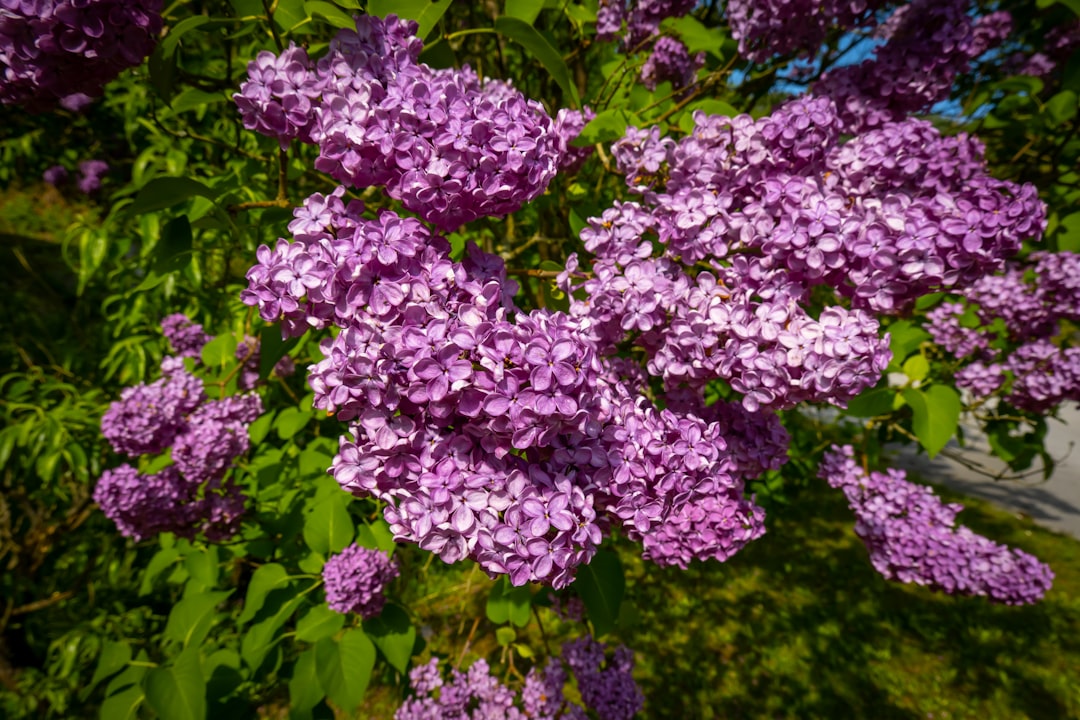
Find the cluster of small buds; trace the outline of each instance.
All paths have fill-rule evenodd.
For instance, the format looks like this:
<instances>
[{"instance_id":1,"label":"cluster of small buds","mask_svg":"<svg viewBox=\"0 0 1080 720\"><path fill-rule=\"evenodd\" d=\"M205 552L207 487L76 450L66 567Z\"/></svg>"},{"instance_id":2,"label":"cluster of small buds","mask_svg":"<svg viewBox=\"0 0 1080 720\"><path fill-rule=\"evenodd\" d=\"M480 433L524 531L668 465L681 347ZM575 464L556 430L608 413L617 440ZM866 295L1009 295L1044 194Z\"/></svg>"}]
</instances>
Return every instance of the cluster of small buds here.
<instances>
[{"instance_id":1,"label":"cluster of small buds","mask_svg":"<svg viewBox=\"0 0 1080 720\"><path fill-rule=\"evenodd\" d=\"M0 103L22 105L34 110L50 109L58 105L74 111L80 110L110 81L126 69L140 64L153 50L162 27L162 0L0 0Z\"/></svg>"},{"instance_id":2,"label":"cluster of small buds","mask_svg":"<svg viewBox=\"0 0 1080 720\"><path fill-rule=\"evenodd\" d=\"M342 30L331 43L328 53L314 65L302 49L291 47L278 56L265 52L249 65L249 78L234 98L241 110L245 126L279 140L284 148L293 137L320 146L316 168L352 187L385 186L387 194L441 229L449 230L480 217L507 215L542 194L560 164L559 139L552 121L538 102L528 100L506 82L480 79L471 69L435 70L417 60L422 47L415 22L365 15L357 18L356 30Z\"/></svg>"},{"instance_id":3,"label":"cluster of small buds","mask_svg":"<svg viewBox=\"0 0 1080 720\"><path fill-rule=\"evenodd\" d=\"M858 64L839 67L828 71L813 87L815 93L832 97L840 110L840 116L849 131L859 131L901 120L911 113L927 109L948 95L957 75L968 70L972 61L1003 40L1012 26L1008 13L995 13L976 19L969 13L971 0L917 0L900 6L877 30L877 36L886 42L875 49L874 56Z\"/></svg>"},{"instance_id":4,"label":"cluster of small buds","mask_svg":"<svg viewBox=\"0 0 1080 720\"><path fill-rule=\"evenodd\" d=\"M874 11L886 3L882 0L744 0L730 0L726 5L726 12L732 35L739 43L739 54L756 62L764 62L775 55L787 55L794 52L815 54L831 30L848 30L874 24Z\"/></svg>"},{"instance_id":5,"label":"cluster of small buds","mask_svg":"<svg viewBox=\"0 0 1080 720\"><path fill-rule=\"evenodd\" d=\"M985 398L1000 390L1003 398L1013 406L1029 412L1044 413L1067 401L1080 400L1080 348L1069 347L1060 337L1064 324L1080 322L1080 253L1040 251L1032 254L1025 264L1013 263L1001 274L986 276L974 282L962 295L963 302L945 302L927 313L925 326L934 340L957 359L969 361L955 375L958 387L968 390L975 399ZM961 327L959 318L968 311L968 304L972 307L977 327Z\"/></svg>"},{"instance_id":6,"label":"cluster of small buds","mask_svg":"<svg viewBox=\"0 0 1080 720\"><path fill-rule=\"evenodd\" d=\"M398 565L384 552L363 547L355 543L328 559L322 571L328 605L331 609L343 614L355 613L366 619L377 617L385 607L387 587L400 573Z\"/></svg>"},{"instance_id":7,"label":"cluster of small buds","mask_svg":"<svg viewBox=\"0 0 1080 720\"><path fill-rule=\"evenodd\" d=\"M691 56L685 44L675 38L668 36L661 36L654 44L648 58L641 68L640 77L646 88L654 91L661 82L670 82L675 89L685 88L693 83L698 70L704 66L706 53L700 52Z\"/></svg>"},{"instance_id":8,"label":"cluster of small buds","mask_svg":"<svg viewBox=\"0 0 1080 720\"><path fill-rule=\"evenodd\" d=\"M180 313L166 317L162 323L163 332L177 354L163 359L161 379L125 389L101 418L102 433L116 452L131 457L160 454L171 448L172 465L153 475L143 475L127 463L102 474L93 496L105 514L117 524L122 534L139 540L159 532L170 531L189 538L201 532L211 539L225 539L237 532L245 504L243 493L227 476L236 459L250 450L248 426L263 413L260 396L252 394L207 400L202 381L186 369L183 358L195 358L196 365L202 348L210 338L201 326Z\"/></svg>"},{"instance_id":9,"label":"cluster of small buds","mask_svg":"<svg viewBox=\"0 0 1080 720\"><path fill-rule=\"evenodd\" d=\"M644 697L633 679L633 652L624 646L615 647L609 659L607 646L586 636L562 645L561 657L551 657L543 667L535 666L529 671L519 694L496 679L485 659L478 660L465 672L451 670L449 679L443 680L437 657L410 670L410 687L413 693L394 714L395 720L581 720L594 716L600 720L631 720L643 707ZM563 694L572 674L585 707L573 703Z\"/></svg>"},{"instance_id":10,"label":"cluster of small buds","mask_svg":"<svg viewBox=\"0 0 1080 720\"><path fill-rule=\"evenodd\" d=\"M907 481L904 472L892 469L885 473L867 472L855 462L853 448L833 446L823 459L818 475L833 487L843 490L856 517L855 531L868 547L872 564L885 578L906 583L914 583L951 594L982 596L992 601L1011 605L1030 604L1039 601L1050 588L1054 576L1050 568L1025 552L1000 545L955 523L955 517L963 506L942 504L929 488Z\"/></svg>"}]
</instances>

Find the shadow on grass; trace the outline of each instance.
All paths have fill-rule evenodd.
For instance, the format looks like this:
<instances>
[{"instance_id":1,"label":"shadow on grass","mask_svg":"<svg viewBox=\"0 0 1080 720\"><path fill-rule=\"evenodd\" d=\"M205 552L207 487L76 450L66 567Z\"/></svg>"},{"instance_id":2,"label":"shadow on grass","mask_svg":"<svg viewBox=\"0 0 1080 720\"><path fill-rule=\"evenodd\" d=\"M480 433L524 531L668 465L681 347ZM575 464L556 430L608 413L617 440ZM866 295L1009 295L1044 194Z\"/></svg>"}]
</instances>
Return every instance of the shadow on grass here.
<instances>
[{"instance_id":1,"label":"shadow on grass","mask_svg":"<svg viewBox=\"0 0 1080 720\"><path fill-rule=\"evenodd\" d=\"M842 496L823 487L803 488L787 507L773 510L768 534L726 564L697 564L686 571L658 568L639 559L637 549L627 543L623 554L640 620L622 634L638 654L639 680L648 699L644 718L962 718L1069 718L1080 713L1080 605L1077 601L1077 542L1032 528L976 502L960 519L995 540L1018 545L1048 561L1058 575L1055 587L1042 603L1027 607L1001 607L979 598L955 598L884 581L871 567L864 547L852 531L852 520Z\"/></svg>"}]
</instances>

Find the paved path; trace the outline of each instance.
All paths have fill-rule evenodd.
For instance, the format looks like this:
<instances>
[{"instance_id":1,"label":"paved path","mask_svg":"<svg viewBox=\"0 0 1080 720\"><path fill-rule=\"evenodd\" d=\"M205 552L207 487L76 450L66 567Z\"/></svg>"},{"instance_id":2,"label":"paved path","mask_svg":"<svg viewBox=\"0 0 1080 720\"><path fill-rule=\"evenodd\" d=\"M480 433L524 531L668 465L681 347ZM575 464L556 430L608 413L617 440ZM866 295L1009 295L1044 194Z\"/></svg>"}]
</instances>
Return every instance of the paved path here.
<instances>
[{"instance_id":1,"label":"paved path","mask_svg":"<svg viewBox=\"0 0 1080 720\"><path fill-rule=\"evenodd\" d=\"M959 462L940 455L931 462L924 454L920 456L905 452L896 463L901 467L919 472L927 481L944 484L965 494L988 500L1001 507L1027 515L1042 526L1080 538L1080 408L1074 407L1061 410L1062 421L1050 419L1047 448L1051 456L1058 461L1054 474L1048 481L1043 481L1041 473L1022 481L995 481L969 469ZM980 441L962 449L953 444L948 449L995 474L1006 467L1004 463L990 455L981 435L974 433L968 437L978 437Z\"/></svg>"}]
</instances>

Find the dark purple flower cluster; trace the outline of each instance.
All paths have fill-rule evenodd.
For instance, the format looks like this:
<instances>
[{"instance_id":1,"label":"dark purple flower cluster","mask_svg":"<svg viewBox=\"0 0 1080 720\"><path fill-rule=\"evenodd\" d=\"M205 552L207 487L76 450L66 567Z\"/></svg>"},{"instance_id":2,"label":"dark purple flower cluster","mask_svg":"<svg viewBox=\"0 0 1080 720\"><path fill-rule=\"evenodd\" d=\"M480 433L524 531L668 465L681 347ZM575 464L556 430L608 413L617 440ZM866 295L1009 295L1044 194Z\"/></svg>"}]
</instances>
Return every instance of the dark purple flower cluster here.
<instances>
[{"instance_id":1,"label":"dark purple flower cluster","mask_svg":"<svg viewBox=\"0 0 1080 720\"><path fill-rule=\"evenodd\" d=\"M395 713L395 720L583 720L590 716L585 709L566 698L564 689L572 673L585 706L600 720L630 720L642 709L644 698L632 677L633 651L623 646L614 649L612 657L607 656L608 647L587 636L562 645L562 658L552 657L543 668L535 666L527 674L520 696L491 675L487 662L481 659L463 673L455 669L451 671L449 680L444 680L440 671L438 657L410 671L410 686L414 694Z\"/></svg>"},{"instance_id":2,"label":"dark purple flower cluster","mask_svg":"<svg viewBox=\"0 0 1080 720\"><path fill-rule=\"evenodd\" d=\"M948 96L957 75L968 70L973 60L1004 39L1011 27L1011 19L1007 13L995 13L976 19L969 12L972 0L915 0L898 7L878 29L877 35L886 42L875 49L874 56L858 64L839 67L829 71L813 86L814 93L834 98L846 130L857 131L879 127L887 123L899 121L911 113L926 109Z\"/></svg>"},{"instance_id":3,"label":"dark purple flower cluster","mask_svg":"<svg viewBox=\"0 0 1080 720\"><path fill-rule=\"evenodd\" d=\"M506 82L481 79L467 67L460 70L435 70L417 60L423 44L415 35L417 23L366 16L358 17L356 31L342 30L331 43L328 53L313 65L303 49L291 47L277 57L265 52L249 65L249 79L234 97L249 128L278 139L284 147L293 137L320 146L317 168L350 187L384 186L389 195L439 228L449 230L480 217L507 215L540 195L554 176L559 162L559 140L552 121L538 102L527 100Z\"/></svg>"},{"instance_id":4,"label":"dark purple flower cluster","mask_svg":"<svg viewBox=\"0 0 1080 720\"><path fill-rule=\"evenodd\" d=\"M587 123L597 116L590 107L585 107L583 111L568 109L560 109L556 116L553 129L556 139L556 146L558 153L558 172L571 174L575 173L593 152L593 147L578 148L569 144L578 137Z\"/></svg>"},{"instance_id":5,"label":"dark purple flower cluster","mask_svg":"<svg viewBox=\"0 0 1080 720\"><path fill-rule=\"evenodd\" d=\"M884 0L753 0L728 0L726 11L733 38L739 41L739 54L756 62L764 62L774 55L785 55L796 52L816 53L831 29L850 29L874 24L874 10L885 4Z\"/></svg>"},{"instance_id":6,"label":"dark purple flower cluster","mask_svg":"<svg viewBox=\"0 0 1080 720\"><path fill-rule=\"evenodd\" d=\"M584 636L564 645L562 649L562 657L575 677L584 704L602 720L630 720L643 708L644 698L632 677L634 664L633 651L623 645L615 648L612 657L607 656L607 646L594 640L591 636Z\"/></svg>"},{"instance_id":7,"label":"dark purple flower cluster","mask_svg":"<svg viewBox=\"0 0 1080 720\"><path fill-rule=\"evenodd\" d=\"M843 490L856 517L855 531L868 547L872 564L887 579L922 585L951 594L983 596L992 601L1011 605L1030 604L1040 600L1050 588L1054 575L1050 568L1025 552L998 544L955 523L955 517L963 506L942 504L929 488L906 481L904 471L894 470L868 473L855 462L852 447L834 447L823 459L818 475L834 487Z\"/></svg>"},{"instance_id":8,"label":"dark purple flower cluster","mask_svg":"<svg viewBox=\"0 0 1080 720\"><path fill-rule=\"evenodd\" d=\"M647 89L654 90L661 82L670 82L675 89L685 88L693 83L698 70L704 66L705 52L700 52L691 56L686 46L678 39L668 36L661 36L654 44L650 54L641 69L640 78Z\"/></svg>"},{"instance_id":9,"label":"dark purple flower cluster","mask_svg":"<svg viewBox=\"0 0 1080 720\"><path fill-rule=\"evenodd\" d=\"M186 315L182 313L175 313L164 318L161 323L162 330L175 356L182 358L193 358L199 363L202 349L211 339L200 324L194 322Z\"/></svg>"},{"instance_id":10,"label":"dark purple flower cluster","mask_svg":"<svg viewBox=\"0 0 1080 720\"><path fill-rule=\"evenodd\" d=\"M59 104L76 111L88 103L91 95L99 95L103 85L128 68L140 64L152 51L162 27L162 0L0 0L0 103L19 104L32 109L49 109Z\"/></svg>"},{"instance_id":11,"label":"dark purple flower cluster","mask_svg":"<svg viewBox=\"0 0 1080 720\"><path fill-rule=\"evenodd\" d=\"M47 183L54 186L59 186L68 178L69 174L67 169L62 165L56 165L50 167L44 171L42 178Z\"/></svg>"},{"instance_id":12,"label":"dark purple flower cluster","mask_svg":"<svg viewBox=\"0 0 1080 720\"><path fill-rule=\"evenodd\" d=\"M101 189L101 181L109 170L109 166L105 161L93 159L85 161L79 163L80 177L77 184L80 191L88 195L94 194Z\"/></svg>"},{"instance_id":13,"label":"dark purple flower cluster","mask_svg":"<svg viewBox=\"0 0 1080 720\"><path fill-rule=\"evenodd\" d=\"M894 123L841 142L841 124L830 99L803 96L762 118L695 115L695 131L678 142L660 136L658 130L630 129L612 151L631 189L644 195L645 206L610 232L630 238L625 262L653 263L649 243L634 241L632 227L655 232L666 249L665 256L691 266L708 258L712 264L744 256L733 286L719 268L715 278L723 293L768 291L786 303L788 296L797 302L811 286L827 284L852 299L853 307L881 312L898 312L926 292L964 286L1001 266L1004 258L1018 250L1023 239L1041 233L1046 217L1034 187L997 180L987 175L980 144L966 136L944 138L928 123L916 120Z\"/></svg>"},{"instance_id":14,"label":"dark purple flower cluster","mask_svg":"<svg viewBox=\"0 0 1080 720\"><path fill-rule=\"evenodd\" d=\"M385 593L388 586L400 573L398 566L385 552L366 548L354 543L327 560L322 571L328 605L331 609L343 614L357 613L364 619L376 617L381 613L386 601Z\"/></svg>"},{"instance_id":15,"label":"dark purple flower cluster","mask_svg":"<svg viewBox=\"0 0 1080 720\"><path fill-rule=\"evenodd\" d=\"M977 327L961 327L960 318L967 310L962 302L946 302L927 313L926 327L935 341L957 358L971 361L956 374L957 386L969 390L976 399L985 398L1003 388L1002 397L1013 406L1035 413L1045 413L1063 402L1080 399L1080 348L1071 348L1057 340L1065 323L1080 322L1080 254L1068 252L1038 252L1031 255L1027 265L1011 264L1002 274L982 277L963 292L963 300L973 308Z\"/></svg>"},{"instance_id":16,"label":"dark purple flower cluster","mask_svg":"<svg viewBox=\"0 0 1080 720\"><path fill-rule=\"evenodd\" d=\"M101 420L102 433L117 453L134 457L159 454L171 448L172 465L153 475L144 475L126 464L102 474L94 496L104 513L117 524L123 535L139 539L167 530L190 538L199 531L212 539L228 538L238 530L246 499L235 484L226 477L235 460L250 450L248 427L262 412L261 399L252 394L207 401L202 381L186 370L181 357L195 357L209 338L200 326L179 313L164 318L162 328L178 355L164 358L160 380L124 389L119 400L111 404Z\"/></svg>"}]
</instances>

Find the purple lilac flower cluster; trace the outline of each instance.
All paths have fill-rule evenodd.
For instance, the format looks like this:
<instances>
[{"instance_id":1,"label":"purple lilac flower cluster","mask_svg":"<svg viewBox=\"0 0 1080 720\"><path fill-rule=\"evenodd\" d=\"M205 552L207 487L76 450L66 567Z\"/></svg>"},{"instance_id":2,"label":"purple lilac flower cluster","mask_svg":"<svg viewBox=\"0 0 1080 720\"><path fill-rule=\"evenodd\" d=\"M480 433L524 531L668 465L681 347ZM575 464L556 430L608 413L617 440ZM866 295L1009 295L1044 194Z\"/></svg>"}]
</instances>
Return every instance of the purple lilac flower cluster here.
<instances>
[{"instance_id":1,"label":"purple lilac flower cluster","mask_svg":"<svg viewBox=\"0 0 1080 720\"><path fill-rule=\"evenodd\" d=\"M1066 62L1080 44L1080 19L1072 22L1055 26L1048 30L1042 40L1042 49L1034 52L1017 52L1010 56L1005 64L1006 70L1012 74L1039 77L1047 77L1065 62Z\"/></svg>"},{"instance_id":2,"label":"purple lilac flower cluster","mask_svg":"<svg viewBox=\"0 0 1080 720\"><path fill-rule=\"evenodd\" d=\"M973 60L1001 42L1011 29L1011 17L1006 13L995 13L977 18L969 14L971 0L916 0L898 7L888 19L878 27L876 35L886 42L876 48L873 56L858 64L839 67L827 72L812 88L816 94L832 97L838 106L845 128L851 131L865 130L901 120L911 113L926 109L947 96L957 75L968 70Z\"/></svg>"},{"instance_id":3,"label":"purple lilac flower cluster","mask_svg":"<svg viewBox=\"0 0 1080 720\"><path fill-rule=\"evenodd\" d=\"M928 122L909 119L841 141L841 123L830 99L804 95L756 121L745 114L734 118L696 114L694 132L679 141L660 137L658 129L630 129L612 150L630 188L643 196L643 206L624 205L620 215L601 218L604 236L615 234L629 245L609 252L623 253L624 261L594 272L599 281L619 276L632 264L639 264L664 287L665 263L728 262L713 273L705 293L766 293L783 307L803 297L811 286L827 284L850 298L855 309L897 313L926 292L964 286L1001 267L1004 258L1019 250L1022 240L1042 232L1046 215L1034 187L997 180L987 175L980 143L965 135L944 139ZM601 229L596 223L583 234L587 249L604 257ZM656 234L666 249L664 257L651 260L651 244L634 239L646 231ZM662 303L639 303L635 324L644 331L660 316L641 317ZM853 313L869 329L873 319Z\"/></svg>"},{"instance_id":4,"label":"purple lilac flower cluster","mask_svg":"<svg viewBox=\"0 0 1080 720\"><path fill-rule=\"evenodd\" d=\"M1054 341L1061 333L1064 324L1080 322L1080 254L1065 252L1041 252L1031 254L1028 265L1012 264L1001 274L982 277L963 292L963 300L973 307L978 327L961 327L960 318L968 307L962 302L945 302L928 313L926 327L935 341L958 359L970 361L956 374L957 386L969 390L975 399L985 398L1003 388L1002 397L1013 406L1030 412L1045 413L1065 401L1080 400L1080 348L1068 347Z\"/></svg>"},{"instance_id":5,"label":"purple lilac flower cluster","mask_svg":"<svg viewBox=\"0 0 1080 720\"><path fill-rule=\"evenodd\" d=\"M389 585L400 573L398 566L385 552L363 547L354 543L327 560L322 572L329 607L340 613L357 613L364 619L376 617L381 613L386 601L385 591Z\"/></svg>"},{"instance_id":6,"label":"purple lilac flower cluster","mask_svg":"<svg viewBox=\"0 0 1080 720\"><path fill-rule=\"evenodd\" d=\"M85 194L92 195L101 189L101 181L109 170L109 166L105 161L93 159L85 161L79 163L80 177L77 184L79 190Z\"/></svg>"},{"instance_id":7,"label":"purple lilac flower cluster","mask_svg":"<svg viewBox=\"0 0 1080 720\"><path fill-rule=\"evenodd\" d=\"M527 99L505 82L480 79L471 69L435 70L417 60L422 48L415 22L360 15L355 31L343 29L331 43L328 53L314 64L302 48L291 47L278 56L264 51L249 66L249 78L235 97L246 127L278 139L284 148L292 138L318 145L320 154L315 167L351 187L384 186L389 195L439 228L447 231L480 217L508 215L542 194L560 163L559 139L553 122L539 103Z\"/></svg>"},{"instance_id":8,"label":"purple lilac flower cluster","mask_svg":"<svg viewBox=\"0 0 1080 720\"><path fill-rule=\"evenodd\" d=\"M587 636L562 645L562 658L552 657L543 668L535 665L527 675L519 695L493 677L486 660L477 660L465 673L453 669L448 680L443 680L437 657L410 671L410 684L413 694L395 713L395 720L571 720L586 720L588 707L599 720L631 720L643 707L643 696L633 679L633 651L623 646L616 647L609 659L607 646ZM565 697L564 690L572 672L586 708L573 703Z\"/></svg>"},{"instance_id":9,"label":"purple lilac flower cluster","mask_svg":"<svg viewBox=\"0 0 1080 720\"><path fill-rule=\"evenodd\" d=\"M60 105L72 110L79 110L110 81L125 69L140 64L152 51L162 27L162 0L0 0L0 103L22 105L35 110L48 109Z\"/></svg>"},{"instance_id":10,"label":"purple lilac flower cluster","mask_svg":"<svg viewBox=\"0 0 1080 720\"><path fill-rule=\"evenodd\" d=\"M785 55L796 52L816 53L831 29L851 29L874 24L874 11L885 4L884 0L770 0L766 3L759 0L728 0L726 12L732 35L739 43L740 54L756 62L764 62L774 55Z\"/></svg>"},{"instance_id":11,"label":"purple lilac flower cluster","mask_svg":"<svg viewBox=\"0 0 1080 720\"><path fill-rule=\"evenodd\" d=\"M560 109L556 116L554 124L554 132L556 137L558 156L558 173L575 174L593 152L593 147L582 148L571 146L571 142L578 137L588 122L596 117L596 114L589 106L580 111L566 108Z\"/></svg>"},{"instance_id":12,"label":"purple lilac flower cluster","mask_svg":"<svg viewBox=\"0 0 1080 720\"><path fill-rule=\"evenodd\" d=\"M834 487L843 490L856 517L855 531L868 547L872 564L887 579L917 584L951 594L984 596L992 601L1011 605L1030 604L1040 600L1050 588L1054 575L1050 568L1025 552L995 543L955 523L955 517L963 506L942 503L929 488L907 481L904 472L893 469L885 473L868 473L855 462L853 448L833 446L823 459L818 475Z\"/></svg>"},{"instance_id":13,"label":"purple lilac flower cluster","mask_svg":"<svg viewBox=\"0 0 1080 720\"><path fill-rule=\"evenodd\" d=\"M535 580L561 587L571 583L577 566L589 561L611 522L618 522L631 537L644 541L646 556L661 564L685 565L693 559L725 559L763 532L763 512L742 496L745 480L781 463L787 438L775 416L755 417L742 406L719 403L706 410L699 391L660 411L644 401L644 374L616 358L601 358L593 321L544 311L520 312L511 321L513 284L506 276L502 261L470 245L462 262L450 260L450 245L417 221L384 210L374 220L364 219L360 203L345 203L341 188L327 196L315 194L294 212L293 241L261 248L241 298L290 335L333 324L342 331L322 344L324 359L309 370L316 406L353 423L330 470L344 489L386 501L385 516L398 539L414 542L451 563L470 556L491 574L508 574L515 585ZM836 353L833 339L822 341L822 352ZM836 372L823 368L821 385Z\"/></svg>"},{"instance_id":14,"label":"purple lilac flower cluster","mask_svg":"<svg viewBox=\"0 0 1080 720\"><path fill-rule=\"evenodd\" d=\"M654 44L650 55L642 67L639 77L647 89L654 90L661 83L667 81L676 89L686 87L693 83L697 72L705 63L705 52L699 52L691 57L687 48L681 41L669 36L661 36Z\"/></svg>"},{"instance_id":15,"label":"purple lilac flower cluster","mask_svg":"<svg viewBox=\"0 0 1080 720\"><path fill-rule=\"evenodd\" d=\"M117 524L122 534L138 540L167 530L189 538L200 531L212 539L228 538L238 530L246 499L227 475L235 460L250 449L247 427L263 412L260 398L254 394L207 400L201 380L186 370L181 357L196 357L209 337L184 315L169 315L162 323L163 331L178 355L164 358L160 380L124 389L119 400L111 404L101 420L102 433L116 452L131 457L159 454L171 448L172 464L156 474L144 475L128 464L104 472L98 483L93 497L105 514Z\"/></svg>"}]
</instances>

